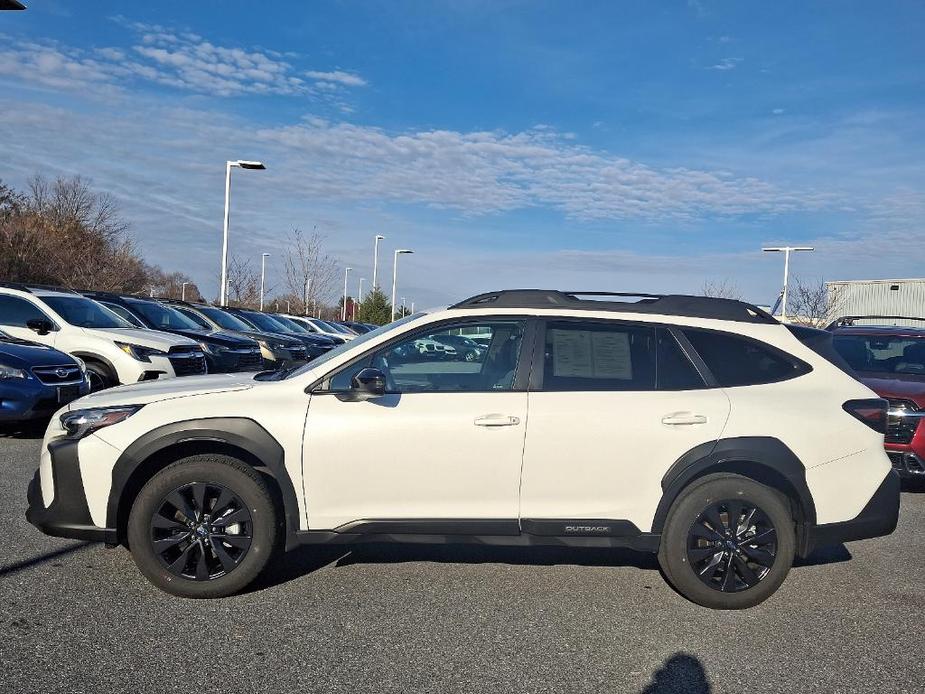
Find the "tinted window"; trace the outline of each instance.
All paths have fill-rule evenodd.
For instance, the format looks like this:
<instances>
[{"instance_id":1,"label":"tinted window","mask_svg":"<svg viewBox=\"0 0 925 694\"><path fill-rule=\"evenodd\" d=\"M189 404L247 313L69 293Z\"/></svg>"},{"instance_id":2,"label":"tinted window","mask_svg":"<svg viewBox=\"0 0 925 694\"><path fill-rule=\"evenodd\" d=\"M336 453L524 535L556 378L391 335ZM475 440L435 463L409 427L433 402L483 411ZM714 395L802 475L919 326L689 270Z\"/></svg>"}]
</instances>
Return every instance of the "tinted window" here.
<instances>
[{"instance_id":1,"label":"tinted window","mask_svg":"<svg viewBox=\"0 0 925 694\"><path fill-rule=\"evenodd\" d=\"M17 297L5 295L0 295L0 324L4 325L22 327L27 327L27 321L35 319L42 319L49 320L47 316L31 302Z\"/></svg>"},{"instance_id":2,"label":"tinted window","mask_svg":"<svg viewBox=\"0 0 925 694\"><path fill-rule=\"evenodd\" d=\"M741 386L775 382L798 376L806 370L805 366L768 347L754 341L725 333L685 329L684 333L718 381L720 386Z\"/></svg>"},{"instance_id":3,"label":"tinted window","mask_svg":"<svg viewBox=\"0 0 925 694\"><path fill-rule=\"evenodd\" d=\"M837 351L851 367L858 371L888 374L902 374L925 375L925 338L919 338L865 335L836 335L833 340L834 346Z\"/></svg>"},{"instance_id":4,"label":"tinted window","mask_svg":"<svg viewBox=\"0 0 925 694\"><path fill-rule=\"evenodd\" d=\"M207 329L212 330L212 325L206 321L203 317L188 309L178 307L177 310L196 324L201 327Z\"/></svg>"},{"instance_id":5,"label":"tinted window","mask_svg":"<svg viewBox=\"0 0 925 694\"><path fill-rule=\"evenodd\" d=\"M270 316L262 313L252 311L248 311L238 315L241 319L254 325L257 329L268 332L284 334L291 331Z\"/></svg>"},{"instance_id":6,"label":"tinted window","mask_svg":"<svg viewBox=\"0 0 925 694\"><path fill-rule=\"evenodd\" d=\"M543 391L594 391L598 390L643 391L655 390L656 381L655 350L656 330L652 327L622 325L612 322L565 321L548 323L545 338Z\"/></svg>"},{"instance_id":7,"label":"tinted window","mask_svg":"<svg viewBox=\"0 0 925 694\"><path fill-rule=\"evenodd\" d=\"M662 390L684 390L695 389L704 387L704 383L701 377L691 362L681 349L677 342L667 329L659 328L657 332L657 389Z\"/></svg>"},{"instance_id":8,"label":"tinted window","mask_svg":"<svg viewBox=\"0 0 925 694\"><path fill-rule=\"evenodd\" d=\"M250 331L254 328L226 311L217 308L205 307L199 309L203 314L212 320L221 327L226 329L242 331Z\"/></svg>"},{"instance_id":9,"label":"tinted window","mask_svg":"<svg viewBox=\"0 0 925 694\"><path fill-rule=\"evenodd\" d=\"M93 328L130 328L134 326L93 300L77 296L44 296L43 300L69 324L80 327Z\"/></svg>"},{"instance_id":10,"label":"tinted window","mask_svg":"<svg viewBox=\"0 0 925 694\"><path fill-rule=\"evenodd\" d=\"M178 329L183 330L198 330L199 326L185 316L174 309L155 302L145 301L129 301L132 308L143 316L154 328L168 330Z\"/></svg>"},{"instance_id":11,"label":"tinted window","mask_svg":"<svg viewBox=\"0 0 925 694\"><path fill-rule=\"evenodd\" d=\"M133 325L140 328L144 328L147 327L143 325L140 320L125 308L121 306L107 302L99 302L104 306L115 313L119 316Z\"/></svg>"},{"instance_id":12,"label":"tinted window","mask_svg":"<svg viewBox=\"0 0 925 694\"><path fill-rule=\"evenodd\" d=\"M474 346L457 349L440 339L458 330L460 326L448 326L439 330L419 333L375 353L365 363L385 372L388 391L402 393L427 392L483 392L508 391L512 389L521 348L524 324L519 321L493 321L480 324L491 338L487 347ZM343 371L332 379L331 390L349 389L351 376L360 368L354 366Z\"/></svg>"}]
</instances>

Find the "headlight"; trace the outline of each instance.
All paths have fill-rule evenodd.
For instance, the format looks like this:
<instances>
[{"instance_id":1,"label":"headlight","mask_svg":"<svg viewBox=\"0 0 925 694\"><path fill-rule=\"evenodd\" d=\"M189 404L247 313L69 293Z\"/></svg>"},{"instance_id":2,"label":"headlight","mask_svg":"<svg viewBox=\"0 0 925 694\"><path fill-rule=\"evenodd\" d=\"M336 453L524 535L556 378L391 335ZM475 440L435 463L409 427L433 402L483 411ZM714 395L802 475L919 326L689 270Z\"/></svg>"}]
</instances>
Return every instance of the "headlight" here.
<instances>
[{"instance_id":1,"label":"headlight","mask_svg":"<svg viewBox=\"0 0 925 694\"><path fill-rule=\"evenodd\" d=\"M13 379L18 378L23 379L28 378L28 374L24 370L2 365L0 365L0 380Z\"/></svg>"},{"instance_id":2,"label":"headlight","mask_svg":"<svg viewBox=\"0 0 925 694\"><path fill-rule=\"evenodd\" d=\"M290 347L284 344L280 343L271 343L265 340L258 340L258 342L262 348L266 349L272 352L277 352L279 351L291 349Z\"/></svg>"},{"instance_id":3,"label":"headlight","mask_svg":"<svg viewBox=\"0 0 925 694\"><path fill-rule=\"evenodd\" d=\"M203 341L198 343L204 352L214 355L220 355L227 351L225 347L217 345Z\"/></svg>"},{"instance_id":4,"label":"headlight","mask_svg":"<svg viewBox=\"0 0 925 694\"><path fill-rule=\"evenodd\" d=\"M133 344L116 342L115 344L124 352L139 361L150 362L150 356L167 356L167 353L158 349Z\"/></svg>"},{"instance_id":5,"label":"headlight","mask_svg":"<svg viewBox=\"0 0 925 694\"><path fill-rule=\"evenodd\" d=\"M142 405L133 405L76 410L62 414L59 419L62 427L67 433L68 438L80 439L102 428L116 424L128 418L140 409Z\"/></svg>"}]
</instances>

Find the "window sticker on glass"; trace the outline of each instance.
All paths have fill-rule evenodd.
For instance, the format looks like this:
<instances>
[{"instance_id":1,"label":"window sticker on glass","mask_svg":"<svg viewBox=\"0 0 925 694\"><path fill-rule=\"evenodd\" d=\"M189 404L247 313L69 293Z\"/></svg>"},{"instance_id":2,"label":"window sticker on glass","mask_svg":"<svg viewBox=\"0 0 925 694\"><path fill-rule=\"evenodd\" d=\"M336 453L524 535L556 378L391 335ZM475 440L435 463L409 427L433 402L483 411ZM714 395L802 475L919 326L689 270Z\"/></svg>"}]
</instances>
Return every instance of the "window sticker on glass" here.
<instances>
[{"instance_id":1,"label":"window sticker on glass","mask_svg":"<svg viewBox=\"0 0 925 694\"><path fill-rule=\"evenodd\" d=\"M552 329L553 360L553 376L560 377L599 378L632 380L632 372L629 337L627 333Z\"/></svg>"}]
</instances>

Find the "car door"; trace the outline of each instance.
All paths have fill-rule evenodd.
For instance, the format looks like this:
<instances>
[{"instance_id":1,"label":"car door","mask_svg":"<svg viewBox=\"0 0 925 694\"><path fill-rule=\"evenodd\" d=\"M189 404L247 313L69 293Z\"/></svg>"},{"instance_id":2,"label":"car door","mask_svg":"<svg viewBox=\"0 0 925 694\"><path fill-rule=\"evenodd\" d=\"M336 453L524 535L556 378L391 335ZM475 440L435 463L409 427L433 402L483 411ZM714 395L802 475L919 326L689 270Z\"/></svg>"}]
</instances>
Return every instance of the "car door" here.
<instances>
[{"instance_id":1,"label":"car door","mask_svg":"<svg viewBox=\"0 0 925 694\"><path fill-rule=\"evenodd\" d=\"M621 534L632 527L622 523L562 523L557 520L605 520L628 521L641 531L649 531L661 495L661 479L673 463L691 448L717 440L729 415L729 400L720 388L709 389L670 329L649 324L606 320L547 320L540 341L542 356L538 355L529 396L529 420L526 437L520 514L525 528L548 534Z\"/></svg>"},{"instance_id":2,"label":"car door","mask_svg":"<svg viewBox=\"0 0 925 694\"><path fill-rule=\"evenodd\" d=\"M28 300L17 296L7 295L0 295L0 328L12 336L50 346L54 346L58 332L56 323L35 304ZM47 334L41 335L27 326L27 322L34 319L43 319L49 321L53 327Z\"/></svg>"},{"instance_id":3,"label":"car door","mask_svg":"<svg viewBox=\"0 0 925 694\"><path fill-rule=\"evenodd\" d=\"M410 332L362 356L325 378L312 392L307 413L303 455L306 500L310 528L337 528L349 523L361 531L388 524L390 532L516 534L520 472L527 416L527 383L530 359L524 356L529 320L500 317L470 321L452 321ZM422 353L414 344L424 337L477 329L491 334L491 344L478 359L467 361L450 354ZM350 401L351 377L365 367L380 369L385 376L386 393L367 401Z\"/></svg>"}]
</instances>

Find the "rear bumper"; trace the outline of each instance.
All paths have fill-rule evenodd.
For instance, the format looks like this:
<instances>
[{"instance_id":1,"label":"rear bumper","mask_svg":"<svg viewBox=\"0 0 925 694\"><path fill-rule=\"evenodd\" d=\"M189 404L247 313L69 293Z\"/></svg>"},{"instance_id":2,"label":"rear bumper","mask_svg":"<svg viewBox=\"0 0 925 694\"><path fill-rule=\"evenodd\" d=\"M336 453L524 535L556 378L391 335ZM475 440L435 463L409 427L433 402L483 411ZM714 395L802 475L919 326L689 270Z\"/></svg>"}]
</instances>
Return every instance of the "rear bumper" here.
<instances>
[{"instance_id":1,"label":"rear bumper","mask_svg":"<svg viewBox=\"0 0 925 694\"><path fill-rule=\"evenodd\" d=\"M114 528L100 528L92 523L79 469L76 441L61 441L48 445L51 456L53 482L56 494L50 506L44 507L40 475L36 473L29 485L27 494L28 506L25 518L34 526L47 535L113 544L118 544L117 533Z\"/></svg>"},{"instance_id":2,"label":"rear bumper","mask_svg":"<svg viewBox=\"0 0 925 694\"><path fill-rule=\"evenodd\" d=\"M807 539L803 555L808 554L817 547L882 536L891 534L895 529L898 521L900 498L900 477L891 470L860 513L853 519L841 522L808 526L807 531Z\"/></svg>"}]
</instances>

